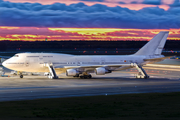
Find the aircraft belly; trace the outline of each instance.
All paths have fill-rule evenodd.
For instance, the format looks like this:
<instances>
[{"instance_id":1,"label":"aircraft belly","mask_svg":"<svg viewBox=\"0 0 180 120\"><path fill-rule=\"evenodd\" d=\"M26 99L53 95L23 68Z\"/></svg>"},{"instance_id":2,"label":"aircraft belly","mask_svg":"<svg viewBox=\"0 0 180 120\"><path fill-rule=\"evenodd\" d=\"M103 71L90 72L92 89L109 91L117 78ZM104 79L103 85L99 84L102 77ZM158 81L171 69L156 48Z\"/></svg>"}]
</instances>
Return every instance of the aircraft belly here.
<instances>
[{"instance_id":1,"label":"aircraft belly","mask_svg":"<svg viewBox=\"0 0 180 120\"><path fill-rule=\"evenodd\" d=\"M33 72L47 72L50 70L46 67L41 66L43 65L35 64L31 64L31 63L27 65L13 67L13 70L20 71Z\"/></svg>"},{"instance_id":2,"label":"aircraft belly","mask_svg":"<svg viewBox=\"0 0 180 120\"><path fill-rule=\"evenodd\" d=\"M123 70L133 68L130 66L123 66L116 69L117 70Z\"/></svg>"}]
</instances>

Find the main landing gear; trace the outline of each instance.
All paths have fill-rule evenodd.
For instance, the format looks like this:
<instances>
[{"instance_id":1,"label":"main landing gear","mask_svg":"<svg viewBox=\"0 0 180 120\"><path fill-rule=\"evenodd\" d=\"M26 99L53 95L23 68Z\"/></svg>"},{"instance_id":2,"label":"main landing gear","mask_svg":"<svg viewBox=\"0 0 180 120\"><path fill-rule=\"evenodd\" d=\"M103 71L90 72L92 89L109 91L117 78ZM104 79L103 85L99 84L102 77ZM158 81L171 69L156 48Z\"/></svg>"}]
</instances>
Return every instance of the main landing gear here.
<instances>
[{"instance_id":1,"label":"main landing gear","mask_svg":"<svg viewBox=\"0 0 180 120\"><path fill-rule=\"evenodd\" d=\"M80 77L82 79L89 79L93 77L89 74L85 75L87 74L83 74L81 75L78 74L72 77Z\"/></svg>"},{"instance_id":2,"label":"main landing gear","mask_svg":"<svg viewBox=\"0 0 180 120\"><path fill-rule=\"evenodd\" d=\"M136 76L136 78L141 79L148 79L149 77L143 68L139 65L137 65L136 63L134 64L138 71L139 72Z\"/></svg>"},{"instance_id":3,"label":"main landing gear","mask_svg":"<svg viewBox=\"0 0 180 120\"><path fill-rule=\"evenodd\" d=\"M89 79L93 77L90 75L81 75L80 78L83 79Z\"/></svg>"},{"instance_id":4,"label":"main landing gear","mask_svg":"<svg viewBox=\"0 0 180 120\"><path fill-rule=\"evenodd\" d=\"M23 75L20 75L20 78L23 78Z\"/></svg>"},{"instance_id":5,"label":"main landing gear","mask_svg":"<svg viewBox=\"0 0 180 120\"><path fill-rule=\"evenodd\" d=\"M23 78L23 76L22 72L19 72L20 78Z\"/></svg>"},{"instance_id":6,"label":"main landing gear","mask_svg":"<svg viewBox=\"0 0 180 120\"><path fill-rule=\"evenodd\" d=\"M78 77L76 78L80 77L82 79L88 79L92 78L91 74L78 74L72 77Z\"/></svg>"}]
</instances>

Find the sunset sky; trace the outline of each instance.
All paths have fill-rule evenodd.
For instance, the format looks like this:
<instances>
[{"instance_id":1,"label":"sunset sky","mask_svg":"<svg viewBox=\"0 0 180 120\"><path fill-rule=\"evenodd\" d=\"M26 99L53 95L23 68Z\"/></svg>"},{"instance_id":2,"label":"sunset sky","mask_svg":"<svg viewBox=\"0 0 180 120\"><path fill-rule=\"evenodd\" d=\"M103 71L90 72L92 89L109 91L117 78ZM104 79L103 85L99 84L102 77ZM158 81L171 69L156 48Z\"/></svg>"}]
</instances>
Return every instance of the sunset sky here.
<instances>
[{"instance_id":1,"label":"sunset sky","mask_svg":"<svg viewBox=\"0 0 180 120\"><path fill-rule=\"evenodd\" d=\"M175 40L180 40L180 0L0 0L0 40L45 40L46 38L49 40L150 40L156 34L160 31L171 31L168 39Z\"/></svg>"}]
</instances>

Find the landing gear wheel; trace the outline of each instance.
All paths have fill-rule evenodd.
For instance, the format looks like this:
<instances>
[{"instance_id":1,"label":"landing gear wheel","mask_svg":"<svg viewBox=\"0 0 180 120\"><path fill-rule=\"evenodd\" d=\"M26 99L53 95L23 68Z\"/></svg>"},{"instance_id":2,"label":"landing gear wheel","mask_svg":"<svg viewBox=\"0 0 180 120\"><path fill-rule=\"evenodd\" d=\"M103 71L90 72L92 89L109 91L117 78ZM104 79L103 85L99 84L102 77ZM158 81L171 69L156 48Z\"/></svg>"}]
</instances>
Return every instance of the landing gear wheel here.
<instances>
[{"instance_id":1,"label":"landing gear wheel","mask_svg":"<svg viewBox=\"0 0 180 120\"><path fill-rule=\"evenodd\" d=\"M90 75L83 75L79 77L82 79L89 79L93 77Z\"/></svg>"},{"instance_id":2,"label":"landing gear wheel","mask_svg":"<svg viewBox=\"0 0 180 120\"><path fill-rule=\"evenodd\" d=\"M23 75L20 75L20 78L23 78Z\"/></svg>"},{"instance_id":3,"label":"landing gear wheel","mask_svg":"<svg viewBox=\"0 0 180 120\"><path fill-rule=\"evenodd\" d=\"M88 80L89 79L93 77L90 75L87 76Z\"/></svg>"},{"instance_id":4,"label":"landing gear wheel","mask_svg":"<svg viewBox=\"0 0 180 120\"><path fill-rule=\"evenodd\" d=\"M84 76L80 76L81 79L84 79Z\"/></svg>"}]
</instances>

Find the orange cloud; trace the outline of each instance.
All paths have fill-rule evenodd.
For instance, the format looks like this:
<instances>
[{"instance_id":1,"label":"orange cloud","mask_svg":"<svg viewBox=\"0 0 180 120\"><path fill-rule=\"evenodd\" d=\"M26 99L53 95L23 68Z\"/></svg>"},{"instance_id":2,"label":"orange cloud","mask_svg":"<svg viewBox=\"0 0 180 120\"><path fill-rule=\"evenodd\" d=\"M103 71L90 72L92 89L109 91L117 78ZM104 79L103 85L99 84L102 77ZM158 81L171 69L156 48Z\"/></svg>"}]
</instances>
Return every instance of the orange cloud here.
<instances>
[{"instance_id":1,"label":"orange cloud","mask_svg":"<svg viewBox=\"0 0 180 120\"><path fill-rule=\"evenodd\" d=\"M170 33L168 39L173 40L180 40L180 29L169 29L171 30L163 29L128 29L108 28L48 28L28 27L14 27L0 26L0 40L17 40L34 41L38 40L40 41L44 41L45 39L52 40L56 40L60 41L65 40L149 40L161 31L170 31Z\"/></svg>"},{"instance_id":2,"label":"orange cloud","mask_svg":"<svg viewBox=\"0 0 180 120\"><path fill-rule=\"evenodd\" d=\"M9 30L20 29L19 27L0 27L0 29L5 29Z\"/></svg>"}]
</instances>

